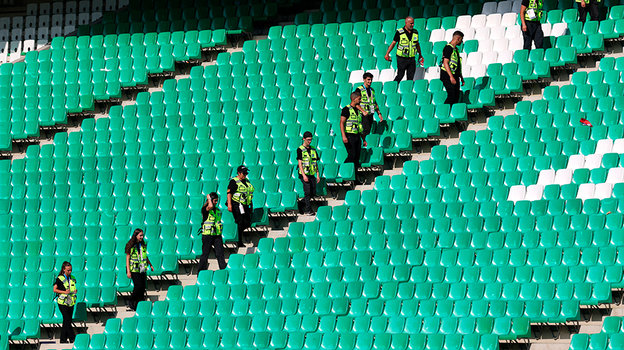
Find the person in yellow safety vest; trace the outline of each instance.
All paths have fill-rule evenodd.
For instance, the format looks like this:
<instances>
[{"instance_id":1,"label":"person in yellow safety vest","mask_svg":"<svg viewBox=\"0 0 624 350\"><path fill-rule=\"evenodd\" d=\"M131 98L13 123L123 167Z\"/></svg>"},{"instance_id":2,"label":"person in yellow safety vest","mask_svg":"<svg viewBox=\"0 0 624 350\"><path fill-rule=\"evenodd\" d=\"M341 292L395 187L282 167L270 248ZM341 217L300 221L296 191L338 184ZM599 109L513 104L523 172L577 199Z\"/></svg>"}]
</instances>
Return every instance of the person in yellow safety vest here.
<instances>
[{"instance_id":1,"label":"person in yellow safety vest","mask_svg":"<svg viewBox=\"0 0 624 350\"><path fill-rule=\"evenodd\" d=\"M524 49L531 50L533 41L536 49L543 48L543 40L544 36L541 25L541 21L543 16L543 0L522 0L520 12L521 26L524 42Z\"/></svg>"},{"instance_id":2,"label":"person in yellow safety vest","mask_svg":"<svg viewBox=\"0 0 624 350\"><path fill-rule=\"evenodd\" d=\"M212 192L207 196L207 200L201 209L203 219L201 231L202 235L202 254L199 261L198 271L206 270L208 265L208 259L211 249L214 248L216 258L220 269L226 269L226 262L224 256L224 251L222 234L223 228L222 217L222 213L218 206L218 202L219 198L216 192Z\"/></svg>"},{"instance_id":3,"label":"person in yellow safety vest","mask_svg":"<svg viewBox=\"0 0 624 350\"><path fill-rule=\"evenodd\" d=\"M361 112L357 108L361 101L361 93L357 90L350 94L351 103L343 108L341 113L340 126L342 138L344 144L347 151L347 157L344 163L353 163L356 172L358 171L360 164L360 157L362 145L365 147L367 146L366 137L363 132L362 117Z\"/></svg>"},{"instance_id":4,"label":"person in yellow safety vest","mask_svg":"<svg viewBox=\"0 0 624 350\"><path fill-rule=\"evenodd\" d=\"M387 61L391 61L390 53L394 47L394 46L398 44L396 53L397 59L397 74L394 80L398 82L402 80L407 70L407 80L414 80L416 65L416 52L419 56L419 65L423 65L424 61L421 50L418 31L414 29L414 19L408 16L405 20L405 26L397 30L391 43L386 53L385 58Z\"/></svg>"},{"instance_id":5,"label":"person in yellow safety vest","mask_svg":"<svg viewBox=\"0 0 624 350\"><path fill-rule=\"evenodd\" d=\"M460 94L460 86L459 82L461 79L461 85L466 84L462 74L462 68L461 59L458 46L462 44L464 34L460 31L454 31L452 41L448 44L447 44L443 51L440 74L440 78L447 92L447 98L445 103L452 105L459 102Z\"/></svg>"},{"instance_id":6,"label":"person in yellow safety vest","mask_svg":"<svg viewBox=\"0 0 624 350\"><path fill-rule=\"evenodd\" d=\"M316 149L311 144L313 137L312 133L309 130L303 133L303 144L297 148L297 157L299 173L299 177L303 184L304 195L303 202L303 213L307 215L314 215L311 205L311 200L316 194L316 186L320 181L320 175L318 165L319 156Z\"/></svg>"},{"instance_id":7,"label":"person in yellow safety vest","mask_svg":"<svg viewBox=\"0 0 624 350\"><path fill-rule=\"evenodd\" d=\"M136 310L138 302L145 300L145 296L147 277L147 270L148 266L151 267L151 271L155 271L147 255L147 245L144 239L144 234L143 230L137 228L134 231L132 236L125 246L126 262L126 274L128 278L132 279L133 283L133 291L130 297L129 304L129 309Z\"/></svg>"},{"instance_id":8,"label":"person in yellow safety vest","mask_svg":"<svg viewBox=\"0 0 624 350\"><path fill-rule=\"evenodd\" d=\"M76 280L72 274L72 266L69 262L65 261L62 265L61 269L53 287L53 292L57 294L57 302L63 319L60 337L60 343L74 343L75 335L72 326L72 319L74 307L76 300L77 289L76 284Z\"/></svg>"},{"instance_id":9,"label":"person in yellow safety vest","mask_svg":"<svg viewBox=\"0 0 624 350\"><path fill-rule=\"evenodd\" d=\"M254 187L247 178L249 172L248 168L242 165L237 168L237 176L232 178L229 183L227 191L227 201L228 211L232 212L233 216L238 228L238 247L244 247L243 239L244 231L251 226L251 222L253 209L253 197Z\"/></svg>"},{"instance_id":10,"label":"person in yellow safety vest","mask_svg":"<svg viewBox=\"0 0 624 350\"><path fill-rule=\"evenodd\" d=\"M381 122L383 118L376 100L375 94L375 90L371 86L373 79L373 75L366 71L363 75L363 84L357 88L361 95L361 101L358 109L362 112L363 134L367 135L370 133L373 122L373 116L376 111L378 115Z\"/></svg>"},{"instance_id":11,"label":"person in yellow safety vest","mask_svg":"<svg viewBox=\"0 0 624 350\"><path fill-rule=\"evenodd\" d=\"M579 14L581 22L585 23L588 12L590 15L590 21L600 21L600 16L599 3L601 3L601 0L576 0L578 7Z\"/></svg>"}]
</instances>

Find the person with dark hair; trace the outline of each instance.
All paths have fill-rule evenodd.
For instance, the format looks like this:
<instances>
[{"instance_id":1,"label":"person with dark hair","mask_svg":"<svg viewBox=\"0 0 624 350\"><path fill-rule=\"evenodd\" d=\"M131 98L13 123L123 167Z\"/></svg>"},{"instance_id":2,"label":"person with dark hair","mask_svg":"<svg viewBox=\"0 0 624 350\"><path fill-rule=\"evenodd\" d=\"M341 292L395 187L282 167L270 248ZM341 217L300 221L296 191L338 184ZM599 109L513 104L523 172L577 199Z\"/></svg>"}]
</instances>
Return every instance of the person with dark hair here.
<instances>
[{"instance_id":1,"label":"person with dark hair","mask_svg":"<svg viewBox=\"0 0 624 350\"><path fill-rule=\"evenodd\" d=\"M461 85L466 84L462 74L462 66L458 46L462 43L464 34L460 31L454 31L451 42L447 44L443 51L440 74L440 78L447 92L447 98L445 103L452 105L459 102L460 92L460 87L459 82L461 79Z\"/></svg>"},{"instance_id":2,"label":"person with dark hair","mask_svg":"<svg viewBox=\"0 0 624 350\"><path fill-rule=\"evenodd\" d=\"M147 266L151 267L152 272L154 268L147 255L147 245L144 239L144 234L143 230L136 228L132 236L125 246L126 262L126 267L127 277L132 279L134 288L130 298L129 308L135 311L139 302L144 300L145 296L147 277Z\"/></svg>"},{"instance_id":3,"label":"person with dark hair","mask_svg":"<svg viewBox=\"0 0 624 350\"><path fill-rule=\"evenodd\" d=\"M57 302L63 319L60 337L60 343L74 343L75 335L72 326L72 321L74 306L76 302L76 297L77 291L75 278L72 274L72 265L66 261L63 264L53 287L53 292L57 294Z\"/></svg>"},{"instance_id":4,"label":"person with dark hair","mask_svg":"<svg viewBox=\"0 0 624 350\"><path fill-rule=\"evenodd\" d=\"M253 197L254 187L247 178L249 170L243 164L237 168L237 175L230 180L227 191L227 201L228 211L232 212L233 216L238 228L238 247L244 247L243 239L244 231L251 226L251 221L253 209Z\"/></svg>"},{"instance_id":5,"label":"person with dark hair","mask_svg":"<svg viewBox=\"0 0 624 350\"><path fill-rule=\"evenodd\" d=\"M303 133L303 143L297 150L297 156L299 173L299 177L303 183L304 195L303 202L304 206L303 210L306 215L314 215L311 205L311 198L316 195L316 184L320 182L320 174L318 168L318 163L319 157L315 148L311 146L313 135L309 130Z\"/></svg>"},{"instance_id":6,"label":"person with dark hair","mask_svg":"<svg viewBox=\"0 0 624 350\"><path fill-rule=\"evenodd\" d=\"M590 15L590 21L600 21L600 15L599 4L602 0L576 0L578 7L579 14L581 23L585 23L588 12Z\"/></svg>"},{"instance_id":7,"label":"person with dark hair","mask_svg":"<svg viewBox=\"0 0 624 350\"><path fill-rule=\"evenodd\" d=\"M361 100L359 109L362 113L363 134L367 135L370 133L374 118L372 117L376 111L379 118L381 122L383 118L376 100L374 89L371 86L373 80L373 76L370 72L365 72L363 76L363 84L357 88L361 95Z\"/></svg>"},{"instance_id":8,"label":"person with dark hair","mask_svg":"<svg viewBox=\"0 0 624 350\"><path fill-rule=\"evenodd\" d=\"M544 34L541 25L541 21L543 14L543 9L542 11L543 4L542 0L522 0L520 12L521 23L521 27L523 35L524 45L523 49L527 50L531 50L532 46L532 42L534 42L537 49L543 48L543 40Z\"/></svg>"},{"instance_id":9,"label":"person with dark hair","mask_svg":"<svg viewBox=\"0 0 624 350\"><path fill-rule=\"evenodd\" d=\"M360 112L357 108L361 101L361 93L357 90L350 94L351 103L343 108L341 113L340 126L342 138L344 144L347 151L347 157L344 163L353 163L357 174L360 164L360 156L362 144L366 147L367 145L363 131L361 110Z\"/></svg>"},{"instance_id":10,"label":"person with dark hair","mask_svg":"<svg viewBox=\"0 0 624 350\"><path fill-rule=\"evenodd\" d=\"M198 271L206 270L208 265L208 259L211 249L214 248L216 258L220 269L226 269L226 264L224 256L224 251L222 233L223 228L222 217L222 212L218 208L218 195L216 192L212 192L207 196L207 200L201 209L203 219L202 222L202 254L199 261Z\"/></svg>"},{"instance_id":11,"label":"person with dark hair","mask_svg":"<svg viewBox=\"0 0 624 350\"><path fill-rule=\"evenodd\" d=\"M394 36L394 38L387 51L385 57L386 61L391 61L390 53L394 47L398 43L396 55L397 57L397 74L394 80L398 82L402 80L407 70L407 80L414 80L414 78L416 67L416 52L418 52L419 57L419 64L423 65L424 61L421 50L418 31L414 29L414 19L408 16L405 20L405 26L397 30Z\"/></svg>"}]
</instances>

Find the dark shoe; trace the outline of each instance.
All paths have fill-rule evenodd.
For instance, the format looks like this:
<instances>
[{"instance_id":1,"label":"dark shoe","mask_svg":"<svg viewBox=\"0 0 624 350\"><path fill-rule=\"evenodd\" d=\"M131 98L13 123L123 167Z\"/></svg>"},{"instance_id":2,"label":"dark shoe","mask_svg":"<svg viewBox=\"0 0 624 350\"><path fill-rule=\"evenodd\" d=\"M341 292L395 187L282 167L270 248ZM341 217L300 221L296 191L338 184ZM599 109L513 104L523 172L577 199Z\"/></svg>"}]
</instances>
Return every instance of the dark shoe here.
<instances>
[{"instance_id":1,"label":"dark shoe","mask_svg":"<svg viewBox=\"0 0 624 350\"><path fill-rule=\"evenodd\" d=\"M61 340L60 343L63 344L70 343L66 340Z\"/></svg>"},{"instance_id":2,"label":"dark shoe","mask_svg":"<svg viewBox=\"0 0 624 350\"><path fill-rule=\"evenodd\" d=\"M239 248L245 247L245 244L242 242L238 242L237 245L238 249Z\"/></svg>"}]
</instances>

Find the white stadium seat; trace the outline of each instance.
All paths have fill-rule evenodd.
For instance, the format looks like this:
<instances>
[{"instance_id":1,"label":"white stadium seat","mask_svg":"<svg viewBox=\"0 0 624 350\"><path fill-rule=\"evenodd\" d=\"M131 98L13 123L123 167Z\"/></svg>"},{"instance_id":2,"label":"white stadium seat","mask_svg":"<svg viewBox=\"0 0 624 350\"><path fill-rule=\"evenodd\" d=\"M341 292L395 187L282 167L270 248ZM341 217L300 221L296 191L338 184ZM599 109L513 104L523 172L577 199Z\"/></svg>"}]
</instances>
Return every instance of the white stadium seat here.
<instances>
[{"instance_id":1,"label":"white stadium seat","mask_svg":"<svg viewBox=\"0 0 624 350\"><path fill-rule=\"evenodd\" d=\"M0 63L5 63L7 62L8 54L8 42L4 41L0 41Z\"/></svg>"},{"instance_id":2,"label":"white stadium seat","mask_svg":"<svg viewBox=\"0 0 624 350\"><path fill-rule=\"evenodd\" d=\"M520 50L522 50L524 45L523 40L519 39L521 38L517 38L515 39L508 39L508 50L512 51L513 52Z\"/></svg>"},{"instance_id":3,"label":"white stadium seat","mask_svg":"<svg viewBox=\"0 0 624 350\"><path fill-rule=\"evenodd\" d=\"M474 66L475 65L481 64L482 60L482 53L480 52L470 52L472 53L468 54L466 61L465 59L466 65Z\"/></svg>"},{"instance_id":4,"label":"white stadium seat","mask_svg":"<svg viewBox=\"0 0 624 350\"><path fill-rule=\"evenodd\" d=\"M565 23L555 23L552 27L551 29L550 36L557 37L568 34L567 24Z\"/></svg>"},{"instance_id":5,"label":"white stadium seat","mask_svg":"<svg viewBox=\"0 0 624 350\"><path fill-rule=\"evenodd\" d=\"M522 185L516 185L511 187L509 191L508 200L511 201L515 202L520 201L525 199L526 191L526 187Z\"/></svg>"},{"instance_id":6,"label":"white stadium seat","mask_svg":"<svg viewBox=\"0 0 624 350\"><path fill-rule=\"evenodd\" d=\"M471 27L461 31L464 33L464 41L471 40L473 40L475 37L475 29Z\"/></svg>"},{"instance_id":7,"label":"white stadium seat","mask_svg":"<svg viewBox=\"0 0 624 350\"><path fill-rule=\"evenodd\" d=\"M390 68L389 69L385 69L381 71L379 77L379 81L383 82L392 81L396 77L396 73L394 69Z\"/></svg>"},{"instance_id":8,"label":"white stadium seat","mask_svg":"<svg viewBox=\"0 0 624 350\"><path fill-rule=\"evenodd\" d=\"M50 19L49 15L40 15L38 18L38 28L43 28L41 27L48 28L50 27Z\"/></svg>"},{"instance_id":9,"label":"white stadium seat","mask_svg":"<svg viewBox=\"0 0 624 350\"><path fill-rule=\"evenodd\" d=\"M481 14L473 16L471 23L471 27L476 29L477 28L484 27L486 26L487 16L484 14Z\"/></svg>"},{"instance_id":10,"label":"white stadium seat","mask_svg":"<svg viewBox=\"0 0 624 350\"><path fill-rule=\"evenodd\" d=\"M88 13L80 13L78 16L78 25L88 25L90 22L90 14Z\"/></svg>"},{"instance_id":11,"label":"white stadium seat","mask_svg":"<svg viewBox=\"0 0 624 350\"><path fill-rule=\"evenodd\" d=\"M498 56L497 63L505 64L507 63L511 63L513 60L513 52L511 51L501 51L503 52L498 52Z\"/></svg>"},{"instance_id":12,"label":"white stadium seat","mask_svg":"<svg viewBox=\"0 0 624 350\"><path fill-rule=\"evenodd\" d=\"M567 169L572 170L572 171L576 169L583 168L585 164L585 158L582 154L571 155L568 162Z\"/></svg>"},{"instance_id":13,"label":"white stadium seat","mask_svg":"<svg viewBox=\"0 0 624 350\"><path fill-rule=\"evenodd\" d=\"M595 188L595 184L591 183L582 183L584 184L580 184L578 189L577 198L584 200L594 198Z\"/></svg>"},{"instance_id":14,"label":"white stadium seat","mask_svg":"<svg viewBox=\"0 0 624 350\"><path fill-rule=\"evenodd\" d=\"M491 28L487 27L483 27L475 30L475 39L478 40L482 40L491 39Z\"/></svg>"},{"instance_id":15,"label":"white stadium seat","mask_svg":"<svg viewBox=\"0 0 624 350\"><path fill-rule=\"evenodd\" d=\"M613 168L609 169L606 181L606 183L615 184L624 182L624 168L618 167L617 168Z\"/></svg>"},{"instance_id":16,"label":"white stadium seat","mask_svg":"<svg viewBox=\"0 0 624 350\"><path fill-rule=\"evenodd\" d=\"M23 35L23 39L24 41L29 40L33 40L33 42L36 38L36 33L34 28L28 28L24 30Z\"/></svg>"},{"instance_id":17,"label":"white stadium seat","mask_svg":"<svg viewBox=\"0 0 624 350\"><path fill-rule=\"evenodd\" d=\"M8 29L0 29L0 42L6 42L10 41L10 33Z\"/></svg>"},{"instance_id":18,"label":"white stadium seat","mask_svg":"<svg viewBox=\"0 0 624 350\"><path fill-rule=\"evenodd\" d=\"M90 1L86 0L82 0L79 2L78 11L80 13L90 13L91 11L90 5Z\"/></svg>"},{"instance_id":19,"label":"white stadium seat","mask_svg":"<svg viewBox=\"0 0 624 350\"><path fill-rule=\"evenodd\" d=\"M502 17L501 24L502 26L507 27L513 26L518 24L517 22L517 18L518 14L514 12L507 12L509 13L504 13Z\"/></svg>"},{"instance_id":20,"label":"white stadium seat","mask_svg":"<svg viewBox=\"0 0 624 350\"><path fill-rule=\"evenodd\" d=\"M22 52L29 52L35 50L35 40L33 39L27 39L29 40L24 40L22 50Z\"/></svg>"},{"instance_id":21,"label":"white stadium seat","mask_svg":"<svg viewBox=\"0 0 624 350\"><path fill-rule=\"evenodd\" d=\"M544 189L544 186L537 184L535 185L529 185L526 190L525 199L526 200L532 201L541 200L542 198L543 193Z\"/></svg>"},{"instance_id":22,"label":"white stadium seat","mask_svg":"<svg viewBox=\"0 0 624 350\"><path fill-rule=\"evenodd\" d=\"M494 51L490 52L484 52L483 54L482 63L485 65L494 64L492 63L497 63L498 57L498 53Z\"/></svg>"},{"instance_id":23,"label":"white stadium seat","mask_svg":"<svg viewBox=\"0 0 624 350\"><path fill-rule=\"evenodd\" d=\"M50 15L51 13L51 7L50 3L40 3L39 6L39 15Z\"/></svg>"},{"instance_id":24,"label":"white stadium seat","mask_svg":"<svg viewBox=\"0 0 624 350\"><path fill-rule=\"evenodd\" d=\"M74 14L68 14L66 15L65 16L65 25L68 26L76 26L76 15Z\"/></svg>"},{"instance_id":25,"label":"white stadium seat","mask_svg":"<svg viewBox=\"0 0 624 350\"><path fill-rule=\"evenodd\" d=\"M487 16L487 19L486 26L491 28L500 26L501 24L502 15L499 13L494 13L496 14L491 14Z\"/></svg>"},{"instance_id":26,"label":"white stadium seat","mask_svg":"<svg viewBox=\"0 0 624 350\"><path fill-rule=\"evenodd\" d=\"M7 30L11 29L11 21L10 17L0 17L0 30L4 29Z\"/></svg>"},{"instance_id":27,"label":"white stadium seat","mask_svg":"<svg viewBox=\"0 0 624 350\"><path fill-rule=\"evenodd\" d=\"M504 38L500 38L502 39L498 39L494 40L493 44L493 48L495 51L500 52L507 51L509 42L508 39Z\"/></svg>"},{"instance_id":28,"label":"white stadium seat","mask_svg":"<svg viewBox=\"0 0 624 350\"><path fill-rule=\"evenodd\" d=\"M12 18L12 29L19 28L19 29L23 29L24 27L24 17L20 16L17 16Z\"/></svg>"},{"instance_id":29,"label":"white stadium seat","mask_svg":"<svg viewBox=\"0 0 624 350\"><path fill-rule=\"evenodd\" d=\"M609 153L612 151L613 145L613 140L609 139L602 139L597 142L595 154L604 154Z\"/></svg>"},{"instance_id":30,"label":"white stadium seat","mask_svg":"<svg viewBox=\"0 0 624 350\"><path fill-rule=\"evenodd\" d=\"M61 2L54 2L52 5L52 13L53 15L58 14L64 14L63 5L63 3Z\"/></svg>"},{"instance_id":31,"label":"white stadium seat","mask_svg":"<svg viewBox=\"0 0 624 350\"><path fill-rule=\"evenodd\" d=\"M503 26L498 26L500 27L491 28L491 33L490 37L493 41L494 40L505 38L506 30L507 29Z\"/></svg>"},{"instance_id":32,"label":"white stadium seat","mask_svg":"<svg viewBox=\"0 0 624 350\"><path fill-rule=\"evenodd\" d=\"M462 75L465 77L472 77L471 74L472 66L468 65L464 65L462 68Z\"/></svg>"},{"instance_id":33,"label":"white stadium seat","mask_svg":"<svg viewBox=\"0 0 624 350\"><path fill-rule=\"evenodd\" d=\"M540 26L542 26L542 30L545 38L546 37L551 36L551 30L552 28L550 23L544 23Z\"/></svg>"},{"instance_id":34,"label":"white stadium seat","mask_svg":"<svg viewBox=\"0 0 624 350\"><path fill-rule=\"evenodd\" d=\"M469 66L471 67L470 76L475 78L482 77L486 75L487 68L486 65L482 64L478 64L478 65Z\"/></svg>"},{"instance_id":35,"label":"white stadium seat","mask_svg":"<svg viewBox=\"0 0 624 350\"><path fill-rule=\"evenodd\" d=\"M537 184L543 185L544 186L549 185L554 183L555 175L555 171L552 169L547 169L540 172L538 178Z\"/></svg>"},{"instance_id":36,"label":"white stadium seat","mask_svg":"<svg viewBox=\"0 0 624 350\"><path fill-rule=\"evenodd\" d=\"M10 37L11 41L22 41L23 36L22 38L23 33L21 28L13 28L15 29L11 30L11 34Z\"/></svg>"},{"instance_id":37,"label":"white stadium seat","mask_svg":"<svg viewBox=\"0 0 624 350\"><path fill-rule=\"evenodd\" d=\"M595 184L595 187L594 198L601 199L599 200L610 198L612 194L613 189L613 185L608 183L601 183L599 184Z\"/></svg>"},{"instance_id":38,"label":"white stadium seat","mask_svg":"<svg viewBox=\"0 0 624 350\"><path fill-rule=\"evenodd\" d=\"M429 40L432 44L433 43L441 41L445 41L445 30L440 28L441 29L435 29L431 31Z\"/></svg>"},{"instance_id":39,"label":"white stadium seat","mask_svg":"<svg viewBox=\"0 0 624 350\"><path fill-rule=\"evenodd\" d=\"M478 51L481 52L489 52L494 51L493 46L494 45L493 41L489 39L484 39L486 40L480 40L479 43Z\"/></svg>"},{"instance_id":40,"label":"white stadium seat","mask_svg":"<svg viewBox=\"0 0 624 350\"><path fill-rule=\"evenodd\" d=\"M483 4L482 13L483 14L487 15L491 14L496 13L498 4L496 3L498 2L487 2Z\"/></svg>"},{"instance_id":41,"label":"white stadium seat","mask_svg":"<svg viewBox=\"0 0 624 350\"><path fill-rule=\"evenodd\" d=\"M364 73L364 71L362 70L357 70L351 72L349 80L349 83L354 84L358 83L362 81L362 76Z\"/></svg>"},{"instance_id":42,"label":"white stadium seat","mask_svg":"<svg viewBox=\"0 0 624 350\"><path fill-rule=\"evenodd\" d=\"M49 36L49 30L47 27L43 27L38 29L37 34L37 38L36 45L37 49L39 49L46 45L50 41L48 40Z\"/></svg>"},{"instance_id":43,"label":"white stadium seat","mask_svg":"<svg viewBox=\"0 0 624 350\"><path fill-rule=\"evenodd\" d=\"M457 16L456 27L459 28L461 29L459 30L463 30L470 27L472 18L472 16L468 15L463 15L458 17Z\"/></svg>"},{"instance_id":44,"label":"white stadium seat","mask_svg":"<svg viewBox=\"0 0 624 350\"><path fill-rule=\"evenodd\" d=\"M53 38L58 37L63 35L63 28L60 26L52 26L50 32L50 38Z\"/></svg>"},{"instance_id":45,"label":"white stadium seat","mask_svg":"<svg viewBox=\"0 0 624 350\"><path fill-rule=\"evenodd\" d=\"M568 169L560 169L556 171L554 182L555 184L560 185L570 184L572 179L572 171Z\"/></svg>"},{"instance_id":46,"label":"white stadium seat","mask_svg":"<svg viewBox=\"0 0 624 350\"><path fill-rule=\"evenodd\" d=\"M63 21L63 15L58 15L58 14L56 15L52 15L51 18L50 26L52 27L57 26L61 26L64 24Z\"/></svg>"},{"instance_id":47,"label":"white stadium seat","mask_svg":"<svg viewBox=\"0 0 624 350\"><path fill-rule=\"evenodd\" d=\"M378 81L379 79L380 71L376 69L371 69L373 70L368 70L367 72L372 74L373 76L373 81Z\"/></svg>"},{"instance_id":48,"label":"white stadium seat","mask_svg":"<svg viewBox=\"0 0 624 350\"><path fill-rule=\"evenodd\" d=\"M28 3L26 9L26 14L29 16L35 16L37 15L38 5L37 3Z\"/></svg>"},{"instance_id":49,"label":"white stadium seat","mask_svg":"<svg viewBox=\"0 0 624 350\"><path fill-rule=\"evenodd\" d=\"M522 37L522 33L521 28L519 25L515 25L506 28L505 37L510 40L515 39L521 39Z\"/></svg>"},{"instance_id":50,"label":"white stadium seat","mask_svg":"<svg viewBox=\"0 0 624 350\"><path fill-rule=\"evenodd\" d=\"M425 79L430 80L435 79L439 79L440 77L440 67L438 66L435 66L427 68L425 75Z\"/></svg>"},{"instance_id":51,"label":"white stadium seat","mask_svg":"<svg viewBox=\"0 0 624 350\"><path fill-rule=\"evenodd\" d=\"M9 48L9 59L10 61L14 61L20 58L21 57L22 49L22 42L21 40L19 41L11 41Z\"/></svg>"},{"instance_id":52,"label":"white stadium seat","mask_svg":"<svg viewBox=\"0 0 624 350\"><path fill-rule=\"evenodd\" d=\"M601 166L603 154L590 154L592 155L585 156L585 161L584 168L590 169L590 170L598 168Z\"/></svg>"},{"instance_id":53,"label":"white stadium seat","mask_svg":"<svg viewBox=\"0 0 624 350\"><path fill-rule=\"evenodd\" d=\"M617 153L620 154L624 153L624 138L620 138L622 139L616 139L613 144L612 151L613 153Z\"/></svg>"},{"instance_id":54,"label":"white stadium seat","mask_svg":"<svg viewBox=\"0 0 624 350\"><path fill-rule=\"evenodd\" d=\"M66 4L65 9L65 13L68 14L76 14L77 12L77 2L75 1L67 1Z\"/></svg>"}]
</instances>

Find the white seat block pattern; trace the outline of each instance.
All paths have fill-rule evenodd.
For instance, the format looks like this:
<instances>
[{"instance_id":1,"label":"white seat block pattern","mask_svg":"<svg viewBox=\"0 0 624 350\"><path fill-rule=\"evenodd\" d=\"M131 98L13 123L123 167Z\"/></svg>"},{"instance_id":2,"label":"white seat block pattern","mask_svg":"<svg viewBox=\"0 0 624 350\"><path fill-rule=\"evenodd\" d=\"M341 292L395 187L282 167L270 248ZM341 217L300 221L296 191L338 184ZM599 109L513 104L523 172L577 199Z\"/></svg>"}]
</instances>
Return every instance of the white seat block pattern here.
<instances>
[{"instance_id":1,"label":"white seat block pattern","mask_svg":"<svg viewBox=\"0 0 624 350\"><path fill-rule=\"evenodd\" d=\"M592 154L585 157L585 163L584 167L591 170L594 169L599 168L602 162L602 160L603 154Z\"/></svg>"},{"instance_id":2,"label":"white seat block pattern","mask_svg":"<svg viewBox=\"0 0 624 350\"><path fill-rule=\"evenodd\" d=\"M617 153L620 154L624 153L624 138L620 139L616 139L613 144L612 151L613 153Z\"/></svg>"},{"instance_id":3,"label":"white seat block pattern","mask_svg":"<svg viewBox=\"0 0 624 350\"><path fill-rule=\"evenodd\" d=\"M609 169L606 181L606 183L613 184L620 183L624 182L624 168L618 167L614 168Z\"/></svg>"},{"instance_id":4,"label":"white seat block pattern","mask_svg":"<svg viewBox=\"0 0 624 350\"><path fill-rule=\"evenodd\" d=\"M555 179L555 170L553 169L547 169L540 172L538 178L537 184L545 186L548 185L553 184Z\"/></svg>"},{"instance_id":5,"label":"white seat block pattern","mask_svg":"<svg viewBox=\"0 0 624 350\"><path fill-rule=\"evenodd\" d=\"M577 198L584 200L594 198L595 188L595 184L591 183L583 183L585 184L580 184L578 189Z\"/></svg>"},{"instance_id":6,"label":"white seat block pattern","mask_svg":"<svg viewBox=\"0 0 624 350\"><path fill-rule=\"evenodd\" d=\"M558 170L557 170L555 175L554 184L561 185L570 184L572 179L572 171L569 169L560 169Z\"/></svg>"},{"instance_id":7,"label":"white seat block pattern","mask_svg":"<svg viewBox=\"0 0 624 350\"><path fill-rule=\"evenodd\" d=\"M524 200L526 195L526 187L523 185L516 185L511 187L509 192L508 199L510 201L516 202L522 200Z\"/></svg>"},{"instance_id":8,"label":"white seat block pattern","mask_svg":"<svg viewBox=\"0 0 624 350\"><path fill-rule=\"evenodd\" d=\"M613 190L613 185L608 183L600 183L602 184L597 184L595 185L595 189L594 198L601 199L599 200L610 198L612 194Z\"/></svg>"},{"instance_id":9,"label":"white seat block pattern","mask_svg":"<svg viewBox=\"0 0 624 350\"><path fill-rule=\"evenodd\" d=\"M544 186L537 184L535 185L529 185L527 188L525 196L525 200L533 201L542 199L544 188Z\"/></svg>"},{"instance_id":10,"label":"white seat block pattern","mask_svg":"<svg viewBox=\"0 0 624 350\"><path fill-rule=\"evenodd\" d=\"M613 147L613 140L609 139L602 139L597 142L596 150L595 153L597 154L601 154L610 153Z\"/></svg>"}]
</instances>

